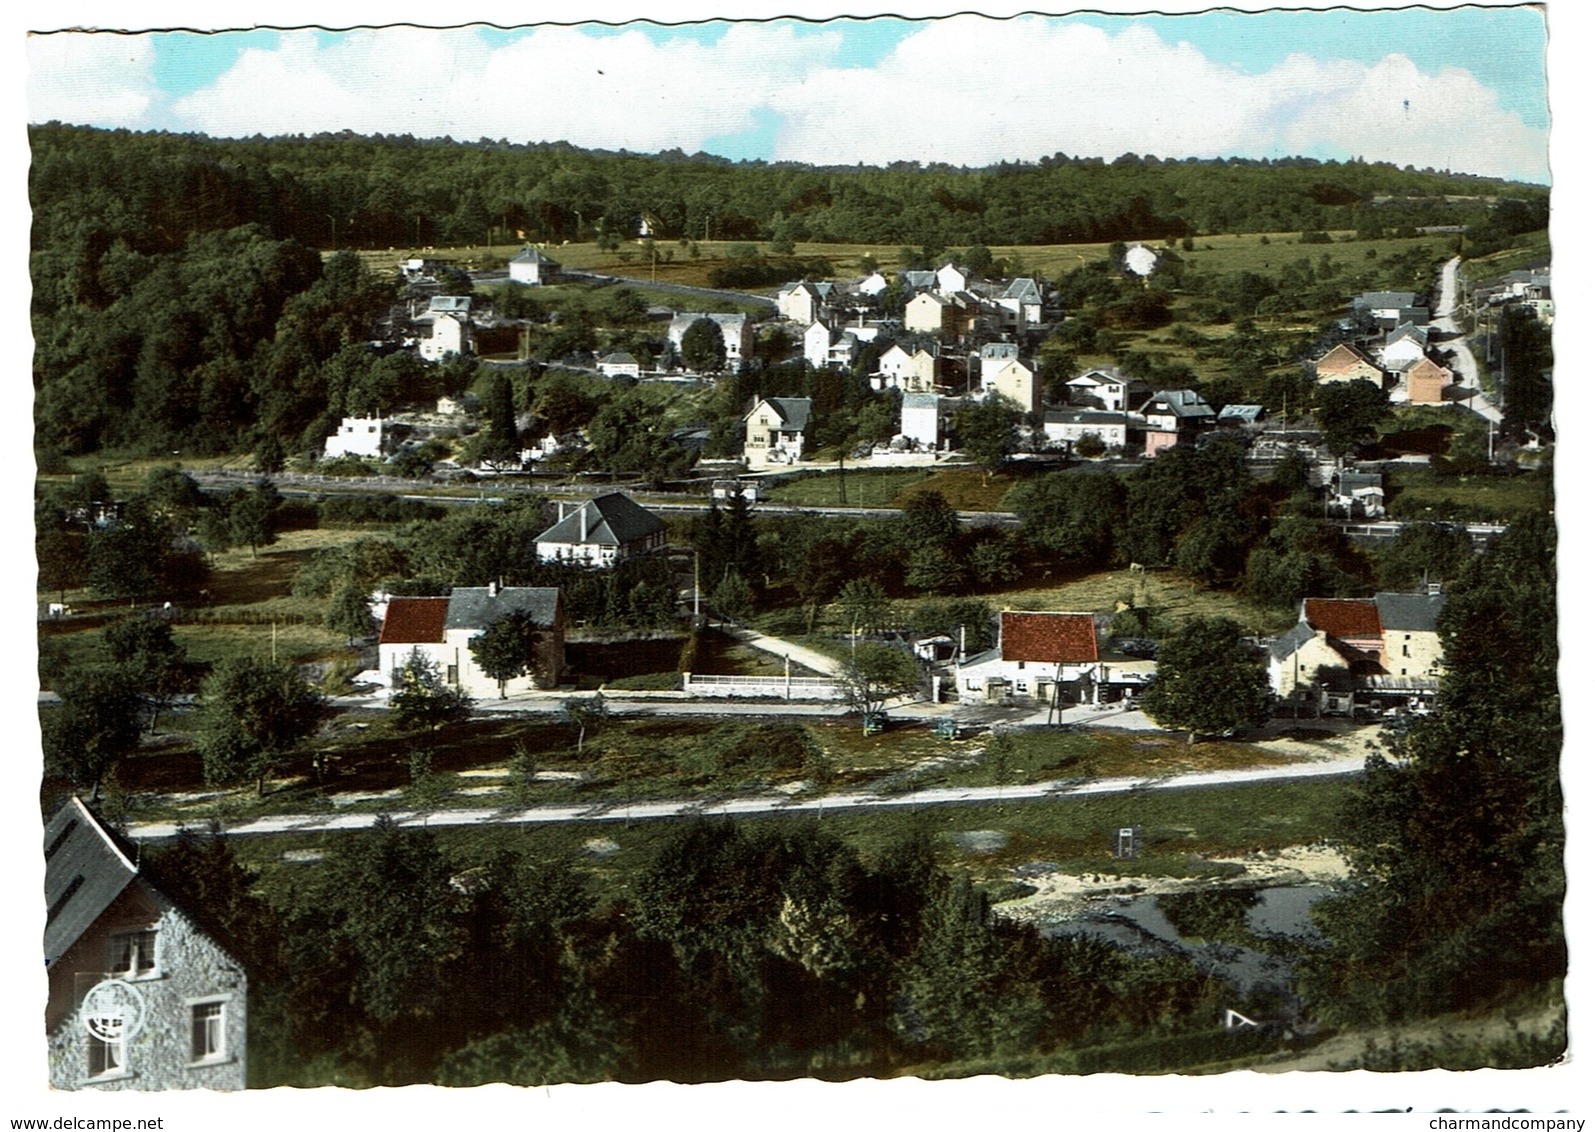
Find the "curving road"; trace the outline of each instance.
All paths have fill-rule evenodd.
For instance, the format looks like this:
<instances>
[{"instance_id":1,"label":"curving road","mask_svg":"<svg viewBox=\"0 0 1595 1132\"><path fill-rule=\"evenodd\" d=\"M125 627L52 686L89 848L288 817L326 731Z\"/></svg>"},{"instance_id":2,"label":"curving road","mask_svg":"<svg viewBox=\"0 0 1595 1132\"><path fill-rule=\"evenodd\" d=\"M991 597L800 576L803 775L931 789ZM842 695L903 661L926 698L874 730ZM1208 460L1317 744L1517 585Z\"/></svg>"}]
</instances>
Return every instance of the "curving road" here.
<instances>
[{"instance_id":1,"label":"curving road","mask_svg":"<svg viewBox=\"0 0 1595 1132\"><path fill-rule=\"evenodd\" d=\"M1440 301L1429 328L1455 340L1452 355L1452 367L1464 404L1470 409L1488 421L1498 424L1502 421L1501 411L1485 399L1480 382L1476 360L1463 335L1462 329L1456 318L1459 301L1459 271L1462 259L1458 256L1448 260L1442 269Z\"/></svg>"}]
</instances>

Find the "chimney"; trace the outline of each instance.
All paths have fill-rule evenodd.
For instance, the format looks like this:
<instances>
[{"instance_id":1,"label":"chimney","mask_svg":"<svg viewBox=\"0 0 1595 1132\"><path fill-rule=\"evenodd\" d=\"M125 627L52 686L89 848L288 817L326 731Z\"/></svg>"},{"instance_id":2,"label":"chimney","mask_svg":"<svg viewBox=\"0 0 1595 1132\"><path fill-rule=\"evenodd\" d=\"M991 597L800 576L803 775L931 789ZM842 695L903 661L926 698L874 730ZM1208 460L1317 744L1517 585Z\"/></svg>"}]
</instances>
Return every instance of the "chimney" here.
<instances>
[{"instance_id":1,"label":"chimney","mask_svg":"<svg viewBox=\"0 0 1595 1132\"><path fill-rule=\"evenodd\" d=\"M489 598L497 598L499 591L499 583L495 580L489 582L487 586L487 593Z\"/></svg>"},{"instance_id":2,"label":"chimney","mask_svg":"<svg viewBox=\"0 0 1595 1132\"><path fill-rule=\"evenodd\" d=\"M588 504L583 504L580 509L580 542L585 543L588 537Z\"/></svg>"}]
</instances>

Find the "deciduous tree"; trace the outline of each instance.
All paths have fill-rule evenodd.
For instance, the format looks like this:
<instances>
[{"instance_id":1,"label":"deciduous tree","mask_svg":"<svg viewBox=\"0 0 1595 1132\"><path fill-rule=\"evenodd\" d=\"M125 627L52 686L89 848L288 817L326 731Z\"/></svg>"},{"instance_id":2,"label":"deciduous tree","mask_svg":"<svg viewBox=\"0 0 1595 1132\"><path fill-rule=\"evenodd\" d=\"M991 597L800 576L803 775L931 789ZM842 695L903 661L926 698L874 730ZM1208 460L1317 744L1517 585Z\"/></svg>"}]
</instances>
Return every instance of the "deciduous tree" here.
<instances>
[{"instance_id":1,"label":"deciduous tree","mask_svg":"<svg viewBox=\"0 0 1595 1132\"><path fill-rule=\"evenodd\" d=\"M206 781L223 785L254 779L258 794L263 794L265 779L319 729L328 711L327 701L290 666L246 658L222 660L202 684L196 718L196 742L202 756Z\"/></svg>"},{"instance_id":2,"label":"deciduous tree","mask_svg":"<svg viewBox=\"0 0 1595 1132\"><path fill-rule=\"evenodd\" d=\"M1188 731L1188 742L1194 743L1198 734L1217 734L1236 728L1261 724L1267 717L1270 699L1266 671L1241 643L1239 626L1228 620L1199 618L1191 620L1159 645L1157 675L1141 699L1145 712L1161 726Z\"/></svg>"}]
</instances>

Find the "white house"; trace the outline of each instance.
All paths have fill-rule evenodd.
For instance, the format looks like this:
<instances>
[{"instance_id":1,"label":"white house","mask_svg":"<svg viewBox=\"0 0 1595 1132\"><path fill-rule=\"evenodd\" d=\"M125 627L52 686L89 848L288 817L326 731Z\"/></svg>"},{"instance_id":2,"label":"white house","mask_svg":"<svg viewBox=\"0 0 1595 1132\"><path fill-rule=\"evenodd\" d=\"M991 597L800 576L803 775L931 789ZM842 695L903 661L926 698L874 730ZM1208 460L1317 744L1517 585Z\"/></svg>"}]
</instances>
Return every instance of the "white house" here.
<instances>
[{"instance_id":1,"label":"white house","mask_svg":"<svg viewBox=\"0 0 1595 1132\"><path fill-rule=\"evenodd\" d=\"M430 334L419 342L420 356L429 361L440 361L448 357L469 355L475 350L471 326L471 296L438 295L430 300L428 310L422 321L430 321Z\"/></svg>"},{"instance_id":2,"label":"white house","mask_svg":"<svg viewBox=\"0 0 1595 1132\"><path fill-rule=\"evenodd\" d=\"M795 464L802 458L805 434L812 410L812 401L808 398L769 397L758 400L744 416L744 456L750 470L756 470L775 465Z\"/></svg>"},{"instance_id":3,"label":"white house","mask_svg":"<svg viewBox=\"0 0 1595 1132\"><path fill-rule=\"evenodd\" d=\"M807 325L819 319L825 307L819 291L814 284L807 282L796 282L785 285L777 294L777 309L781 316L787 320Z\"/></svg>"},{"instance_id":4,"label":"white house","mask_svg":"<svg viewBox=\"0 0 1595 1132\"><path fill-rule=\"evenodd\" d=\"M344 417L337 433L327 439L324 446L323 458L330 459L342 456L365 457L378 457L382 455L386 432L386 421L380 417Z\"/></svg>"},{"instance_id":5,"label":"white house","mask_svg":"<svg viewBox=\"0 0 1595 1132\"><path fill-rule=\"evenodd\" d=\"M1067 381L1070 402L1087 407L1096 407L1113 412L1126 412L1131 382L1115 369L1094 369Z\"/></svg>"},{"instance_id":6,"label":"white house","mask_svg":"<svg viewBox=\"0 0 1595 1132\"><path fill-rule=\"evenodd\" d=\"M880 355L877 373L871 375L872 386L878 391L894 388L921 393L933 391L936 384L936 358L922 348L911 355L899 345L895 344Z\"/></svg>"},{"instance_id":7,"label":"white house","mask_svg":"<svg viewBox=\"0 0 1595 1132\"><path fill-rule=\"evenodd\" d=\"M1090 613L1055 613L1003 612L1000 617L998 646L957 663L956 678L960 701L967 703L998 702L1009 699L1052 702L1055 694L1061 702L1077 703L1098 698L1098 686L1107 682L1098 647L1095 620Z\"/></svg>"},{"instance_id":8,"label":"white house","mask_svg":"<svg viewBox=\"0 0 1595 1132\"><path fill-rule=\"evenodd\" d=\"M520 253L510 259L507 265L510 283L526 285L541 285L549 282L557 275L560 265L531 245L527 245Z\"/></svg>"},{"instance_id":9,"label":"white house","mask_svg":"<svg viewBox=\"0 0 1595 1132\"><path fill-rule=\"evenodd\" d=\"M944 295L949 295L966 291L968 287L970 276L964 271L951 262L947 262L935 271L936 289Z\"/></svg>"},{"instance_id":10,"label":"white house","mask_svg":"<svg viewBox=\"0 0 1595 1132\"><path fill-rule=\"evenodd\" d=\"M535 550L540 562L560 562L603 567L613 566L626 559L662 548L666 540L664 524L658 517L619 492L609 492L567 510L561 502L559 521L536 537Z\"/></svg>"},{"instance_id":11,"label":"white house","mask_svg":"<svg viewBox=\"0 0 1595 1132\"><path fill-rule=\"evenodd\" d=\"M685 332L699 320L706 319L716 324L723 336L725 355L725 369L735 371L745 357L753 353L753 328L748 316L741 314L707 313L679 313L671 321L667 332L669 340L679 352Z\"/></svg>"},{"instance_id":12,"label":"white house","mask_svg":"<svg viewBox=\"0 0 1595 1132\"><path fill-rule=\"evenodd\" d=\"M479 669L469 643L500 618L516 612L526 614L532 627L527 644L528 672L506 682L505 693L516 693L557 686L563 676L564 610L558 587L502 587L494 583L484 587L456 587L448 597L391 597L379 639L379 668L391 684L416 653L434 666L445 683L475 698L499 696L499 683Z\"/></svg>"},{"instance_id":13,"label":"white house","mask_svg":"<svg viewBox=\"0 0 1595 1132\"><path fill-rule=\"evenodd\" d=\"M1381 350L1381 363L1386 370L1395 373L1403 373L1426 356L1428 329L1407 322L1392 330L1387 336Z\"/></svg>"},{"instance_id":14,"label":"white house","mask_svg":"<svg viewBox=\"0 0 1595 1132\"><path fill-rule=\"evenodd\" d=\"M1159 258L1159 253L1137 242L1129 247L1124 256L1124 268L1137 276L1144 278L1152 274L1156 269Z\"/></svg>"},{"instance_id":15,"label":"white house","mask_svg":"<svg viewBox=\"0 0 1595 1132\"><path fill-rule=\"evenodd\" d=\"M948 414L947 407L949 400L928 392L904 392L901 404L899 434L923 448L933 450L940 448L944 435L944 426Z\"/></svg>"},{"instance_id":16,"label":"white house","mask_svg":"<svg viewBox=\"0 0 1595 1132\"><path fill-rule=\"evenodd\" d=\"M1046 410L1043 420L1043 429L1048 445L1071 448L1087 436L1095 436L1108 448L1125 448L1128 437L1127 415L1123 413L1089 409Z\"/></svg>"},{"instance_id":17,"label":"white house","mask_svg":"<svg viewBox=\"0 0 1595 1132\"><path fill-rule=\"evenodd\" d=\"M997 374L1011 362L1016 361L1019 356L1019 345L1011 342L995 342L982 345L979 356L981 392L985 392L994 387Z\"/></svg>"},{"instance_id":18,"label":"white house","mask_svg":"<svg viewBox=\"0 0 1595 1132\"><path fill-rule=\"evenodd\" d=\"M1020 277L1011 281L997 300L997 305L1010 313L1009 325L1015 328L1031 327L1040 325L1043 315L1043 296L1039 285L1034 278Z\"/></svg>"}]
</instances>

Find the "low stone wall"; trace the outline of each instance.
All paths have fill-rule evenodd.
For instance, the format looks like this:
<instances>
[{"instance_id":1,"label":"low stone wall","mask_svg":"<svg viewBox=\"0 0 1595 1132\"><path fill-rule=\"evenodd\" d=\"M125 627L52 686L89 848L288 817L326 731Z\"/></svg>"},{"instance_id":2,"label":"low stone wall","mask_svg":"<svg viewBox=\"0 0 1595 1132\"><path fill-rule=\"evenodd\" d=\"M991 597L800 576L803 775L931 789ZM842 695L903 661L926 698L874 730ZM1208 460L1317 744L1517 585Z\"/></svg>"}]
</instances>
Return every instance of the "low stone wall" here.
<instances>
[{"instance_id":1,"label":"low stone wall","mask_svg":"<svg viewBox=\"0 0 1595 1132\"><path fill-rule=\"evenodd\" d=\"M690 696L733 698L778 698L786 700L811 700L838 702L846 698L846 688L836 681L815 677L757 676L725 676L684 673L683 688Z\"/></svg>"}]
</instances>

